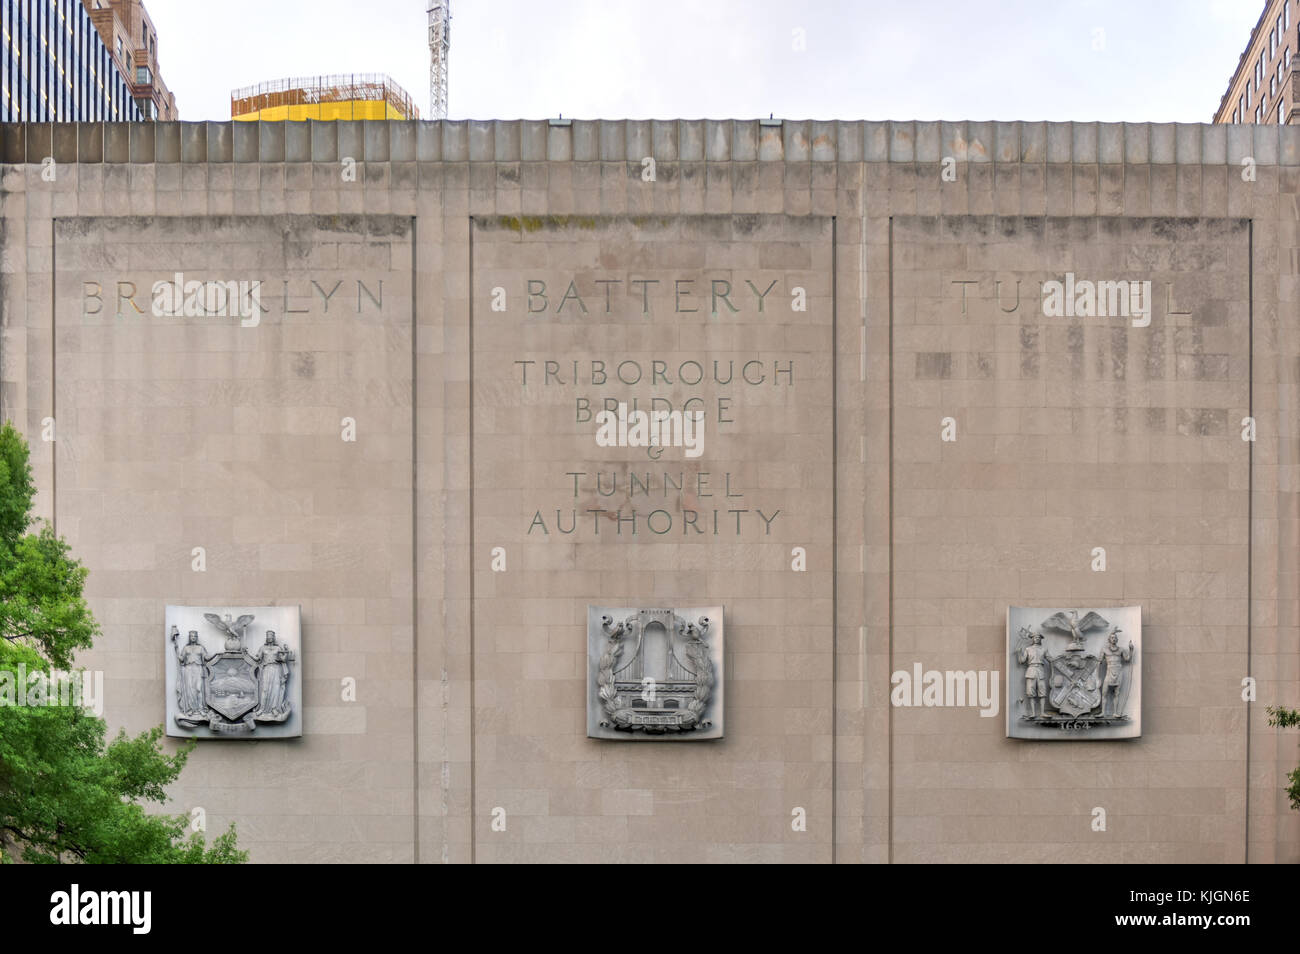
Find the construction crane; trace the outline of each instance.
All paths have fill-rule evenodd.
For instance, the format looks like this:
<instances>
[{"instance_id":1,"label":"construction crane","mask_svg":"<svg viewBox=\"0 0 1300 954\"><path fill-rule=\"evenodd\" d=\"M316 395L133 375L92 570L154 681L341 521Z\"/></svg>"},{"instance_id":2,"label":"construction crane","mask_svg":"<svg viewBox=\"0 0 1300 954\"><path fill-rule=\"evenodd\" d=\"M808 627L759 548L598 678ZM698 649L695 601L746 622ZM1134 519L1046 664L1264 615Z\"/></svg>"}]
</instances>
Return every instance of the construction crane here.
<instances>
[{"instance_id":1,"label":"construction crane","mask_svg":"<svg viewBox=\"0 0 1300 954\"><path fill-rule=\"evenodd\" d=\"M448 107L448 75L450 16L450 0L427 0L428 28L428 38L430 53L430 94L431 106L429 119L446 119Z\"/></svg>"}]
</instances>

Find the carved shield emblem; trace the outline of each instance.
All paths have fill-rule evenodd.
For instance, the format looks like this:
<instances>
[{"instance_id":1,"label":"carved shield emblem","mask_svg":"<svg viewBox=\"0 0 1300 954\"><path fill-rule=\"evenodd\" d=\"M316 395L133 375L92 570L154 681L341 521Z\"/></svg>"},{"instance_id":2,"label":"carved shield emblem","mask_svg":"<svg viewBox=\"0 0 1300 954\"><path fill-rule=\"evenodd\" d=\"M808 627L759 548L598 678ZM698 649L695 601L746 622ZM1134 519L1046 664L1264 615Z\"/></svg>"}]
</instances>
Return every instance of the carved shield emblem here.
<instances>
[{"instance_id":1,"label":"carved shield emblem","mask_svg":"<svg viewBox=\"0 0 1300 954\"><path fill-rule=\"evenodd\" d=\"M206 681L205 698L206 704L231 721L239 720L258 705L259 693L255 662L243 652L227 652L217 654L206 663L208 677Z\"/></svg>"},{"instance_id":2,"label":"carved shield emblem","mask_svg":"<svg viewBox=\"0 0 1300 954\"><path fill-rule=\"evenodd\" d=\"M1085 714L1100 706L1101 696L1097 671L1101 660L1093 654L1067 653L1052 659L1051 667L1051 684L1049 696L1052 705L1063 714L1076 717Z\"/></svg>"},{"instance_id":3,"label":"carved shield emblem","mask_svg":"<svg viewBox=\"0 0 1300 954\"><path fill-rule=\"evenodd\" d=\"M1121 607L1008 607L1007 621L1007 738L1065 740L1138 738L1141 734L1141 606Z\"/></svg>"}]
</instances>

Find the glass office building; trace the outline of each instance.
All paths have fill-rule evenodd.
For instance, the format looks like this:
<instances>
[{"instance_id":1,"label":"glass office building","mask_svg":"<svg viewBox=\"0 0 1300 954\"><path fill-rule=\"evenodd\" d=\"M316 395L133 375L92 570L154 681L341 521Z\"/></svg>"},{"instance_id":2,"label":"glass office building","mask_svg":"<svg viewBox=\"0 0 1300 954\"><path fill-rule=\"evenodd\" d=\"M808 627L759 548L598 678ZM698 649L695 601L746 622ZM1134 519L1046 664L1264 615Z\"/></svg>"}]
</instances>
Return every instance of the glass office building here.
<instances>
[{"instance_id":1,"label":"glass office building","mask_svg":"<svg viewBox=\"0 0 1300 954\"><path fill-rule=\"evenodd\" d=\"M143 118L131 94L130 87L95 28L81 0L0 0L0 121L15 122L129 121Z\"/></svg>"}]
</instances>

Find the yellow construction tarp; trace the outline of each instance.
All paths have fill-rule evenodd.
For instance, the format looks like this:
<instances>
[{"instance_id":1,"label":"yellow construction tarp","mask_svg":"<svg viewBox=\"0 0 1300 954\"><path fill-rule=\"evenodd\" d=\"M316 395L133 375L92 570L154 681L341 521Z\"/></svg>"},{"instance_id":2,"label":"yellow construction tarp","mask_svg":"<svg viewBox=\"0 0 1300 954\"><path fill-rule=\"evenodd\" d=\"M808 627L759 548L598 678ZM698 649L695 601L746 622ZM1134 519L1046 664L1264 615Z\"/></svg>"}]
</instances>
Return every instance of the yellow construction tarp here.
<instances>
[{"instance_id":1,"label":"yellow construction tarp","mask_svg":"<svg viewBox=\"0 0 1300 954\"><path fill-rule=\"evenodd\" d=\"M277 106L233 116L236 121L332 120L403 119L404 115L385 100L346 100L338 102Z\"/></svg>"}]
</instances>

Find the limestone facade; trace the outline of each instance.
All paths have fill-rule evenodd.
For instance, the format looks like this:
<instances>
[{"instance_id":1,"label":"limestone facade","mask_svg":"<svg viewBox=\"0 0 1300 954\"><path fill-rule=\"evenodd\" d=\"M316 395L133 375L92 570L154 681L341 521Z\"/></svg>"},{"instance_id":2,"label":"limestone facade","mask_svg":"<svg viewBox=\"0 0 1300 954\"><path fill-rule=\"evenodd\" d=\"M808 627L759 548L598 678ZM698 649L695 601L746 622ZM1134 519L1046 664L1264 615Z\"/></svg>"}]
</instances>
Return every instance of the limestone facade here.
<instances>
[{"instance_id":1,"label":"limestone facade","mask_svg":"<svg viewBox=\"0 0 1300 954\"><path fill-rule=\"evenodd\" d=\"M204 808L210 833L234 821L254 861L587 862L1284 862L1300 861L1300 821L1282 791L1300 740L1266 725L1265 705L1300 703L1300 127L1077 123L575 122L148 123L0 126L0 398L31 442L41 510L90 569L88 596L105 633L80 663L104 671L109 726L139 732L164 720L164 606L302 605L303 738L201 743L173 792L172 812ZM1011 606L1141 606L1144 650L1142 738L1099 742L1007 740L1001 709L891 704L894 672L1006 672L1005 612ZM726 614L726 734L718 742L629 744L587 738L587 606L722 606ZM600 440L598 414L641 411L701 412L694 447L680 416L657 447L616 426Z\"/></svg>"}]
</instances>

